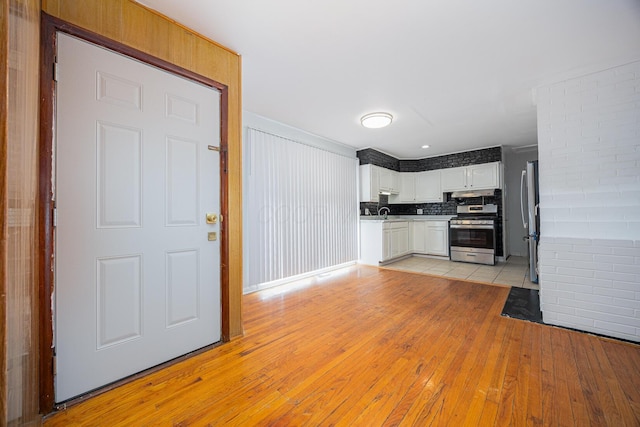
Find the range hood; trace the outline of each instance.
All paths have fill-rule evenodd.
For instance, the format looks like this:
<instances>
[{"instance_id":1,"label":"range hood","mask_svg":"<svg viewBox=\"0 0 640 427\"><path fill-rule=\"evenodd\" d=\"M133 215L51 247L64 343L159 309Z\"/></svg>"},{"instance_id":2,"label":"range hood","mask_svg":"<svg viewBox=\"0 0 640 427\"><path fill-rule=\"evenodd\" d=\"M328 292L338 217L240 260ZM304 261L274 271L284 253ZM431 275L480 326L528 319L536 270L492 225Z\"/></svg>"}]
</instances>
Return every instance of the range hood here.
<instances>
[{"instance_id":1,"label":"range hood","mask_svg":"<svg viewBox=\"0 0 640 427\"><path fill-rule=\"evenodd\" d=\"M454 199L465 198L482 197L495 196L495 189L488 189L486 190L472 190L456 191L451 193L451 198Z\"/></svg>"}]
</instances>

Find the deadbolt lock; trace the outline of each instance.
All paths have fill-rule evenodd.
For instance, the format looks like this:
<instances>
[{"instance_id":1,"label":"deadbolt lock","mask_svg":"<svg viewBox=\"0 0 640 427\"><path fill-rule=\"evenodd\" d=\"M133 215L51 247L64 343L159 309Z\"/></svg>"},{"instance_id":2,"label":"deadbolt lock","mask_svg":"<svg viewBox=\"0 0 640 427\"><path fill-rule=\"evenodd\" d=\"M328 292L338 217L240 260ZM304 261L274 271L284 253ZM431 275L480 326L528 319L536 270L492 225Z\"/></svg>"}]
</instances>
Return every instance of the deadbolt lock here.
<instances>
[{"instance_id":1,"label":"deadbolt lock","mask_svg":"<svg viewBox=\"0 0 640 427\"><path fill-rule=\"evenodd\" d=\"M214 213L207 213L206 216L206 223L209 224L213 224L217 223L218 216Z\"/></svg>"},{"instance_id":2,"label":"deadbolt lock","mask_svg":"<svg viewBox=\"0 0 640 427\"><path fill-rule=\"evenodd\" d=\"M208 241L216 241L217 239L217 233L215 232L209 232L208 235Z\"/></svg>"}]
</instances>

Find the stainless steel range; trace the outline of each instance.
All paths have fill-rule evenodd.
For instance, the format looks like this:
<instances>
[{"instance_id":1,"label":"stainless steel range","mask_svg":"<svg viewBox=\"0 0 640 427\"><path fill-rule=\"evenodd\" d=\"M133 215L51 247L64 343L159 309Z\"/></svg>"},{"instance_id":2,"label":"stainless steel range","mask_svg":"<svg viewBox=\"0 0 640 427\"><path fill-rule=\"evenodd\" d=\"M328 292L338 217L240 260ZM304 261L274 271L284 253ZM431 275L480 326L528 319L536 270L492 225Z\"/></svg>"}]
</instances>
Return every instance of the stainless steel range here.
<instances>
[{"instance_id":1,"label":"stainless steel range","mask_svg":"<svg viewBox=\"0 0 640 427\"><path fill-rule=\"evenodd\" d=\"M495 265L497 205L493 204L484 204L482 205L465 205L457 206L457 211L458 215L450 220L449 232L450 242L450 259L453 261L458 261L491 265Z\"/></svg>"}]
</instances>

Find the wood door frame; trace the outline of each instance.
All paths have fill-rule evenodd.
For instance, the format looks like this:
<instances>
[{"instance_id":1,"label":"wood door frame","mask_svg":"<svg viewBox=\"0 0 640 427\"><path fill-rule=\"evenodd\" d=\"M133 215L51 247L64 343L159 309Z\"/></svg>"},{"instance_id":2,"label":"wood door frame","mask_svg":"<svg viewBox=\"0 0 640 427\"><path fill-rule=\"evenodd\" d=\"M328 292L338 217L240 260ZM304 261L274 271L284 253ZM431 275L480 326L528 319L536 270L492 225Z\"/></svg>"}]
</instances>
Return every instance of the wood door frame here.
<instances>
[{"instance_id":1,"label":"wood door frame","mask_svg":"<svg viewBox=\"0 0 640 427\"><path fill-rule=\"evenodd\" d=\"M194 72L42 12L41 25L39 159L38 218L38 237L39 251L38 255L39 323L39 355L40 412L45 414L51 412L55 407L54 374L54 314L52 305L55 287L55 232L53 224L54 207L52 178L53 164L53 151L55 135L55 99L54 65L57 48L56 33L61 32L124 55L157 68L215 89L220 92L220 207L221 211L220 232L221 237L220 248L221 324L221 338L223 342L230 340L229 266L229 244L227 220L228 216L228 197L229 193L227 168L228 142L228 119L229 113L228 86Z\"/></svg>"}]
</instances>

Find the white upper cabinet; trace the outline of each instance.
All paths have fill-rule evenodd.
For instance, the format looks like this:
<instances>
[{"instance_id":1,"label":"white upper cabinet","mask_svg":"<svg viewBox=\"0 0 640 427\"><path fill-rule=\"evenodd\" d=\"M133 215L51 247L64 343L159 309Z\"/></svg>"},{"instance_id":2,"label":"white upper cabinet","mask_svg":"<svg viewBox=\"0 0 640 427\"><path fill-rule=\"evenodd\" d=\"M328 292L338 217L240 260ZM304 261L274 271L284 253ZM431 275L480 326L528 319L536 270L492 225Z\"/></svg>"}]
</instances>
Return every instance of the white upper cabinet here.
<instances>
[{"instance_id":1,"label":"white upper cabinet","mask_svg":"<svg viewBox=\"0 0 640 427\"><path fill-rule=\"evenodd\" d=\"M416 192L416 186L415 173L400 173L400 192L398 196L392 198L391 202L398 203L411 203L415 202Z\"/></svg>"},{"instance_id":2,"label":"white upper cabinet","mask_svg":"<svg viewBox=\"0 0 640 427\"><path fill-rule=\"evenodd\" d=\"M380 190L379 181L379 168L370 164L360 166L360 202L378 202Z\"/></svg>"},{"instance_id":3,"label":"white upper cabinet","mask_svg":"<svg viewBox=\"0 0 640 427\"><path fill-rule=\"evenodd\" d=\"M399 172L376 166L371 164L360 165L360 202L378 202L380 193L398 194L400 190L400 176Z\"/></svg>"},{"instance_id":4,"label":"white upper cabinet","mask_svg":"<svg viewBox=\"0 0 640 427\"><path fill-rule=\"evenodd\" d=\"M443 192L462 190L466 189L466 167L457 167L455 168L451 168L445 169L441 171L441 183Z\"/></svg>"},{"instance_id":5,"label":"white upper cabinet","mask_svg":"<svg viewBox=\"0 0 640 427\"><path fill-rule=\"evenodd\" d=\"M399 172L369 164L360 166L360 202L379 202L379 193L390 194L389 203L437 203L443 201L443 192L467 190L478 190L502 188L501 167L501 162L496 162L469 166L420 172Z\"/></svg>"},{"instance_id":6,"label":"white upper cabinet","mask_svg":"<svg viewBox=\"0 0 640 427\"><path fill-rule=\"evenodd\" d=\"M481 164L455 168L441 170L442 186L442 192L468 190L477 190L502 188L500 161L491 163Z\"/></svg>"},{"instance_id":7,"label":"white upper cabinet","mask_svg":"<svg viewBox=\"0 0 640 427\"><path fill-rule=\"evenodd\" d=\"M440 187L440 170L435 171L419 172L406 172L400 173L400 191L398 195L390 198L390 203L419 203L442 202L442 193Z\"/></svg>"},{"instance_id":8,"label":"white upper cabinet","mask_svg":"<svg viewBox=\"0 0 640 427\"><path fill-rule=\"evenodd\" d=\"M491 163L469 166L467 168L467 179L470 189L490 189L501 188L500 171L500 161Z\"/></svg>"},{"instance_id":9,"label":"white upper cabinet","mask_svg":"<svg viewBox=\"0 0 640 427\"><path fill-rule=\"evenodd\" d=\"M379 169L379 185L380 191L387 192L394 194L398 194L400 190L400 176L399 172L375 166L372 167Z\"/></svg>"},{"instance_id":10,"label":"white upper cabinet","mask_svg":"<svg viewBox=\"0 0 640 427\"><path fill-rule=\"evenodd\" d=\"M441 189L441 171L439 170L420 172L416 174L415 196L416 202L423 203L443 202L443 193Z\"/></svg>"}]
</instances>

